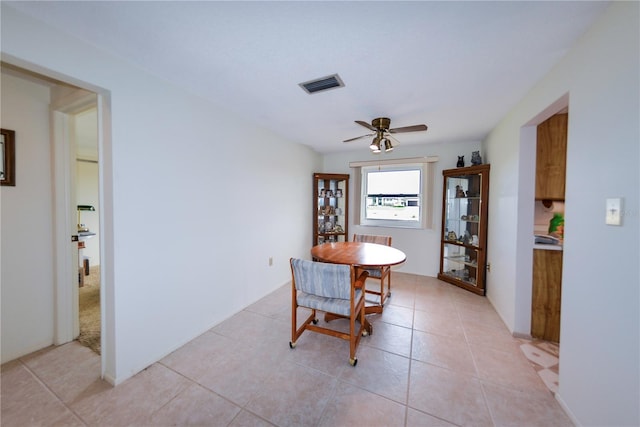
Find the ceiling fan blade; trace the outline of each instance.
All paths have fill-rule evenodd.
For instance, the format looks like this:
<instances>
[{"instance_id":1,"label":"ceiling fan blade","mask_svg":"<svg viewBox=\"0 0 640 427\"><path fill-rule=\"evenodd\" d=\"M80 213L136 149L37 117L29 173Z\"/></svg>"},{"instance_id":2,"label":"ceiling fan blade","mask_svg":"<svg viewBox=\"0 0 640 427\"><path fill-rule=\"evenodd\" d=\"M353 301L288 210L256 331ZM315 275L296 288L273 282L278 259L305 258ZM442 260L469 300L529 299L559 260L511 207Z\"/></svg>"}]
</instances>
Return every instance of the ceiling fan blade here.
<instances>
[{"instance_id":1,"label":"ceiling fan blade","mask_svg":"<svg viewBox=\"0 0 640 427\"><path fill-rule=\"evenodd\" d=\"M391 129L388 130L389 133L399 133L412 132L421 131L425 131L429 128L426 125L422 124L418 125L409 126Z\"/></svg>"},{"instance_id":2,"label":"ceiling fan blade","mask_svg":"<svg viewBox=\"0 0 640 427\"><path fill-rule=\"evenodd\" d=\"M363 135L358 137L353 138L342 141L346 143L348 142L351 142L359 139L367 137L372 137L370 136L376 135L372 133L372 134Z\"/></svg>"},{"instance_id":3,"label":"ceiling fan blade","mask_svg":"<svg viewBox=\"0 0 640 427\"><path fill-rule=\"evenodd\" d=\"M368 123L363 121L357 120L355 122L360 125L365 127L370 130L375 132L379 129L377 129Z\"/></svg>"}]
</instances>

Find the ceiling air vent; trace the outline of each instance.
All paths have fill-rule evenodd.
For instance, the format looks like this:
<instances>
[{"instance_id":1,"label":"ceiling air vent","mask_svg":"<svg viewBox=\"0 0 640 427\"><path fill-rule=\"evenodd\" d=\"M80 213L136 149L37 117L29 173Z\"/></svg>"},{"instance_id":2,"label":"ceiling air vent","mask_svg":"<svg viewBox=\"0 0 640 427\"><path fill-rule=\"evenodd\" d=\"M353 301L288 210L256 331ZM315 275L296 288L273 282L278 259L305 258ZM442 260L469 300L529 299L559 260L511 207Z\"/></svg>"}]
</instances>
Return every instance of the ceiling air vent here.
<instances>
[{"instance_id":1,"label":"ceiling air vent","mask_svg":"<svg viewBox=\"0 0 640 427\"><path fill-rule=\"evenodd\" d=\"M338 74L328 76L298 84L308 93L311 94L331 89L345 86Z\"/></svg>"}]
</instances>

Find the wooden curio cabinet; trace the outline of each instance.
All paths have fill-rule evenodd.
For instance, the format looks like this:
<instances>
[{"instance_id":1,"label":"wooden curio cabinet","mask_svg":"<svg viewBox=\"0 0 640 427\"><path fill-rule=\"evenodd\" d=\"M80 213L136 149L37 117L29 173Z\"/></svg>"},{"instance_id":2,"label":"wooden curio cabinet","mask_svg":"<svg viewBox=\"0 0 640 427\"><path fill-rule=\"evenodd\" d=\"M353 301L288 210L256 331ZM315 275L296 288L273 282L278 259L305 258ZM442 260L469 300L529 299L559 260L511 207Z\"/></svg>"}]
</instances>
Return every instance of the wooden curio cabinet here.
<instances>
[{"instance_id":1,"label":"wooden curio cabinet","mask_svg":"<svg viewBox=\"0 0 640 427\"><path fill-rule=\"evenodd\" d=\"M487 236L489 176L490 164L443 170L443 196L442 229L439 279L466 289L480 295L485 295L485 276L487 253L486 243Z\"/></svg>"},{"instance_id":2,"label":"wooden curio cabinet","mask_svg":"<svg viewBox=\"0 0 640 427\"><path fill-rule=\"evenodd\" d=\"M349 174L332 174L314 173L313 180L313 245L329 242L348 241L348 202Z\"/></svg>"}]
</instances>

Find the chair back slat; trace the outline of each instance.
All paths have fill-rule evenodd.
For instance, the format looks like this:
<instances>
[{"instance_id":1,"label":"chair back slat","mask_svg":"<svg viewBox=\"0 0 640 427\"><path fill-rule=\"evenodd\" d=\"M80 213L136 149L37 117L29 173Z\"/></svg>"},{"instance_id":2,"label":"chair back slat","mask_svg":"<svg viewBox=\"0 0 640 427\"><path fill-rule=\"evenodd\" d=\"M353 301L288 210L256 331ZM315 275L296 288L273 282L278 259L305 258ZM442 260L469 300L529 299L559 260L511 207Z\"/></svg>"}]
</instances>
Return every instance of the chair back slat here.
<instances>
[{"instance_id":1,"label":"chair back slat","mask_svg":"<svg viewBox=\"0 0 640 427\"><path fill-rule=\"evenodd\" d=\"M349 300L351 297L351 270L350 266L337 264L321 263L298 259L291 259L291 265L296 289L306 293L329 298L337 298Z\"/></svg>"},{"instance_id":2,"label":"chair back slat","mask_svg":"<svg viewBox=\"0 0 640 427\"><path fill-rule=\"evenodd\" d=\"M384 245L391 246L391 236L384 236L368 235L354 234L353 241L357 242L372 243Z\"/></svg>"}]
</instances>

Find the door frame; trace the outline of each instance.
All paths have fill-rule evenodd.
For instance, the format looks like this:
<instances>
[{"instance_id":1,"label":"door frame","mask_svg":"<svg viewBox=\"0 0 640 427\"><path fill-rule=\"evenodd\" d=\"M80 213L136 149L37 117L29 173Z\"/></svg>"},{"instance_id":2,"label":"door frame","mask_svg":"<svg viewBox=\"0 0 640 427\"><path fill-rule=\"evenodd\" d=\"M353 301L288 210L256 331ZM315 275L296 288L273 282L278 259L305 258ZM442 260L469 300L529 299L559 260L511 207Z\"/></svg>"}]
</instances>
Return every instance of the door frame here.
<instances>
[{"instance_id":1,"label":"door frame","mask_svg":"<svg viewBox=\"0 0 640 427\"><path fill-rule=\"evenodd\" d=\"M101 94L79 89L55 101L50 107L51 129L51 144L53 171L53 199L55 290L55 313L54 344L59 345L72 341L79 335L79 304L77 242L73 241L71 236L77 235L77 219L75 191L75 136L73 132L73 115L94 107L97 111L99 194L100 205L98 209L100 220L99 232L101 237L105 236L104 193L104 163L103 159L105 134L105 118L108 118L108 100ZM106 338L106 290L108 283L105 279L107 274L105 249L108 245L105 238L101 238L99 248L101 264L100 280L101 332L101 377L104 378L107 365L108 344Z\"/></svg>"},{"instance_id":2,"label":"door frame","mask_svg":"<svg viewBox=\"0 0 640 427\"><path fill-rule=\"evenodd\" d=\"M532 240L534 232L535 188L535 170L537 135L537 126L553 115L570 107L569 100L569 92L565 94L542 110L528 122L523 125L520 130L519 161L518 196L519 200L517 212L518 223L516 249L516 263L515 267L516 279L514 315L514 336L531 339L531 322L533 286L533 249Z\"/></svg>"}]
</instances>

